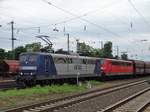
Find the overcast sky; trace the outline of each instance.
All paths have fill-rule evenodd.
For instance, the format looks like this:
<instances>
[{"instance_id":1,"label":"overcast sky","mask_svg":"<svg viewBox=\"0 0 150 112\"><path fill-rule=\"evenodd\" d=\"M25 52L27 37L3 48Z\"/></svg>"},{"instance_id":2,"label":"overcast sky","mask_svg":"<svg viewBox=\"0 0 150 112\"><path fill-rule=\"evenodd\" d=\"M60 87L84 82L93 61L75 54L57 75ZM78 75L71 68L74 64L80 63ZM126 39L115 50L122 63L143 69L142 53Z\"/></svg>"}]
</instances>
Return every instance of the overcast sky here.
<instances>
[{"instance_id":1,"label":"overcast sky","mask_svg":"<svg viewBox=\"0 0 150 112\"><path fill-rule=\"evenodd\" d=\"M96 48L101 48L100 41L104 43L107 41L113 41L113 53L116 54L116 46L119 46L120 53L126 51L129 53L129 57L145 60L150 60L150 49L149 51L150 43L150 0L88 0L0 0L0 25L3 25L0 28L0 48L11 49L11 29L10 31L11 26L8 23L13 20L15 22L14 26L15 28L14 32L17 39L15 42L15 47L27 44L33 42L42 42L43 46L46 44L34 36L41 35L46 35L50 36L50 40L54 43L54 49L65 48L66 50L67 46L66 41L67 37L64 33L70 33L70 46L71 50L76 50L76 39L78 39L82 42L84 42ZM58 28L59 32L53 31L54 28ZM144 39L148 41L140 41ZM40 32L38 31L40 26ZM48 1L51 5L46 2Z\"/></svg>"}]
</instances>

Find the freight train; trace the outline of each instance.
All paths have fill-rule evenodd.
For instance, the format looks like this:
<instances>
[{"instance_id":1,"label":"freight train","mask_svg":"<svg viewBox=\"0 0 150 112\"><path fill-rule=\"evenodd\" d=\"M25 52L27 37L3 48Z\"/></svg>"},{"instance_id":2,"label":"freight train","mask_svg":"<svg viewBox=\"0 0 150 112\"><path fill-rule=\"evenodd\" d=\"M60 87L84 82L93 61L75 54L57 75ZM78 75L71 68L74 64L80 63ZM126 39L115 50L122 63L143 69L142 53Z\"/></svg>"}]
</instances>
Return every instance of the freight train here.
<instances>
[{"instance_id":1,"label":"freight train","mask_svg":"<svg viewBox=\"0 0 150 112\"><path fill-rule=\"evenodd\" d=\"M26 85L33 85L37 83L41 83L48 82L55 79L59 80L60 79L73 79L77 77L81 78L92 77L98 78L108 76L120 76L127 75L134 76L139 75L150 74L150 62L147 62L135 60L127 60L129 61L121 60L104 58L100 58L81 56L76 56L59 54L39 53L24 53L20 55L20 57L19 62L20 60L19 74L17 78L17 82L22 82Z\"/></svg>"},{"instance_id":2,"label":"freight train","mask_svg":"<svg viewBox=\"0 0 150 112\"><path fill-rule=\"evenodd\" d=\"M19 66L19 61L15 60L0 60L0 77L4 77L16 75L18 74Z\"/></svg>"}]
</instances>

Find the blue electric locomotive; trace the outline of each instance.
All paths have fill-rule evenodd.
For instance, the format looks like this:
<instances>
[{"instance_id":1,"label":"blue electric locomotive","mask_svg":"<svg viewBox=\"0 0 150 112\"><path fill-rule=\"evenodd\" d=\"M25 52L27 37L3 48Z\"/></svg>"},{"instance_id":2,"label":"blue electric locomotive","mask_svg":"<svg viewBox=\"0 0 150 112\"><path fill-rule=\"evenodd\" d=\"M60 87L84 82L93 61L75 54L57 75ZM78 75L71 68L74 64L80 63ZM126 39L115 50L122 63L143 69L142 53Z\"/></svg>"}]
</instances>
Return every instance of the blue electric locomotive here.
<instances>
[{"instance_id":1,"label":"blue electric locomotive","mask_svg":"<svg viewBox=\"0 0 150 112\"><path fill-rule=\"evenodd\" d=\"M99 77L101 74L100 66L101 62L101 59L99 58L89 57L81 56L67 55L59 54L41 53L24 53L20 55L20 62L19 75L17 79L20 82L22 82L27 85L32 85L38 83L49 81L53 79L72 79L77 77L77 74L79 78L88 77Z\"/></svg>"}]
</instances>

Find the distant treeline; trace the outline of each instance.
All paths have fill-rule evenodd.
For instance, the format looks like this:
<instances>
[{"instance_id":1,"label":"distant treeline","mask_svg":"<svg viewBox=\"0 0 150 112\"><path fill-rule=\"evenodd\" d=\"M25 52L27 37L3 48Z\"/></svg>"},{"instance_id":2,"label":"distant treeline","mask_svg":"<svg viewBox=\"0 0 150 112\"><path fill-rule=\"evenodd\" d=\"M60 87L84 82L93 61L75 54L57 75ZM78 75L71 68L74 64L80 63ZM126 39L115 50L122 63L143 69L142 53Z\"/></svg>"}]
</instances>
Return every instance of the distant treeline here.
<instances>
[{"instance_id":1,"label":"distant treeline","mask_svg":"<svg viewBox=\"0 0 150 112\"><path fill-rule=\"evenodd\" d=\"M64 49L59 49L55 51L54 50L52 47L53 46L42 46L40 42L36 42L36 43L27 44L24 46L19 46L14 49L14 51L10 50L8 51L4 50L6 49L0 48L0 59L14 59L18 60L19 59L19 55L24 52L30 52L28 51L39 52L48 52L53 53L68 54L68 52L63 50ZM103 48L93 48L93 47L88 45L83 42L84 43L78 43L79 45L77 51L78 54L82 56L98 57L103 58L114 58L116 59L120 57L116 56L113 56L112 53L112 42L109 41L104 44ZM124 54L122 55L121 56L122 59L127 59L127 54Z\"/></svg>"}]
</instances>

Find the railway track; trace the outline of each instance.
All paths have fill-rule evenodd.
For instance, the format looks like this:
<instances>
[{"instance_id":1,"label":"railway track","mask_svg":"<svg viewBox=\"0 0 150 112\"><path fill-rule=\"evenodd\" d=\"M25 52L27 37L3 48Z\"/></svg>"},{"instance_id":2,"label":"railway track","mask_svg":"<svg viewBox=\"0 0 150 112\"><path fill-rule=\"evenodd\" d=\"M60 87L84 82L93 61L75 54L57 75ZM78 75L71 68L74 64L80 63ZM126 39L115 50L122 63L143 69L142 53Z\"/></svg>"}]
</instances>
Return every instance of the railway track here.
<instances>
[{"instance_id":1,"label":"railway track","mask_svg":"<svg viewBox=\"0 0 150 112\"><path fill-rule=\"evenodd\" d=\"M22 85L17 85L15 80L0 80L0 90L7 90L15 88L24 88L24 86ZM121 78L121 80L122 80L122 79ZM127 78L127 80L128 80L128 79Z\"/></svg>"},{"instance_id":2,"label":"railway track","mask_svg":"<svg viewBox=\"0 0 150 112\"><path fill-rule=\"evenodd\" d=\"M146 82L146 80L141 80L143 81L135 81L131 83L131 81L129 84L129 82L125 84L121 84L117 86L108 88L106 89L101 90L100 88L100 90L96 90L83 93L76 95L70 96L63 98L52 100L44 102L43 102L36 104L29 105L16 108L8 109L10 110L5 110L5 112L47 112L51 111L58 110L61 108L70 106L71 105L79 103L93 98L96 97L116 91L130 87L137 85L138 85L142 84Z\"/></svg>"},{"instance_id":3,"label":"railway track","mask_svg":"<svg viewBox=\"0 0 150 112\"><path fill-rule=\"evenodd\" d=\"M15 81L16 80L9 80L7 81L0 81L0 90L6 90L11 89L17 87L17 85Z\"/></svg>"},{"instance_id":4,"label":"railway track","mask_svg":"<svg viewBox=\"0 0 150 112\"><path fill-rule=\"evenodd\" d=\"M150 105L150 98L149 100L150 94L150 87L147 88L139 92L134 94L131 96L129 96L129 97L122 100L114 104L109 106L106 108L102 110L96 112L143 112L146 108L147 107Z\"/></svg>"}]
</instances>

